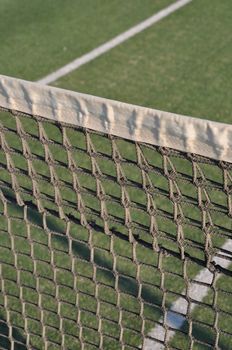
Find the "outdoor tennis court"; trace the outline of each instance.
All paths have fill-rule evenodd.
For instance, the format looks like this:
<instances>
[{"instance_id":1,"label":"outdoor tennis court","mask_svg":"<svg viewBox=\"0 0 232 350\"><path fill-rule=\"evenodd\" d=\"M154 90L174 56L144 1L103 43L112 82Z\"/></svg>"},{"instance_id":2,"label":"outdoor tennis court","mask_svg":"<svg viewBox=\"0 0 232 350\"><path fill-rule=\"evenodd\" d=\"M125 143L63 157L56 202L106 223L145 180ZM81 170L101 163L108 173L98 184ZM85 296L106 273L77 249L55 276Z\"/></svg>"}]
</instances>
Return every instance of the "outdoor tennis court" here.
<instances>
[{"instance_id":1,"label":"outdoor tennis court","mask_svg":"<svg viewBox=\"0 0 232 350\"><path fill-rule=\"evenodd\" d=\"M69 112L61 124L43 119L45 115L21 111L23 115L16 113L14 108L1 106L1 156L0 289L0 349L140 349L163 349L169 340L169 349L232 349L231 321L232 317L231 288L231 193L232 171L230 157L220 158L200 154L193 158L168 144L169 153L149 140L124 137L86 126L72 125ZM231 124L231 40L230 1L193 0L159 19L147 28L79 67L51 82L53 86L160 110ZM81 1L11 1L0 0L0 43L1 49L0 74L35 81L42 79L172 5L175 1ZM95 114L116 118L127 113L127 107L113 107L102 101ZM91 100L86 104L80 103L77 108L82 116L91 110ZM222 268L207 274L207 267L212 259ZM213 138L215 145L222 145L221 137L230 139L228 131ZM127 128L139 128L139 124L128 117ZM25 100L34 102L26 85L24 92ZM165 322L171 329L172 335L165 338ZM149 209L148 202L158 215L153 223L153 212ZM0 85L3 96L5 91L4 78ZM151 222L154 230L159 232L157 237L152 235ZM50 96L56 96L55 90L50 90ZM155 345L154 339L158 338L162 339ZM206 226L213 229L207 234ZM9 104L14 99L9 95Z\"/></svg>"}]
</instances>

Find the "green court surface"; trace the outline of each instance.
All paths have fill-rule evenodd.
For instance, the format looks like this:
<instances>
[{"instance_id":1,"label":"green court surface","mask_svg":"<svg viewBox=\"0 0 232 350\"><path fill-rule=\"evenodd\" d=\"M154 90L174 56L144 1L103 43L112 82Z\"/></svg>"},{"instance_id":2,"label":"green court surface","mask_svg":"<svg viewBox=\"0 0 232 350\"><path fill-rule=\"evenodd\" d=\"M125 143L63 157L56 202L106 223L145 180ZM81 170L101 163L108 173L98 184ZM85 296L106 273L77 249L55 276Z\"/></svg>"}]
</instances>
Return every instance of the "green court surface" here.
<instances>
[{"instance_id":1,"label":"green court surface","mask_svg":"<svg viewBox=\"0 0 232 350\"><path fill-rule=\"evenodd\" d=\"M145 5L143 0L96 0L49 0L45 1L41 0L22 0L18 1L12 0L0 0L0 45L1 51L0 70L1 74L32 80L38 79L49 73L79 56L87 52L138 23L172 2L171 0L145 0Z\"/></svg>"},{"instance_id":2,"label":"green court surface","mask_svg":"<svg viewBox=\"0 0 232 350\"><path fill-rule=\"evenodd\" d=\"M105 349L118 349L124 341L128 350L139 346L141 341L139 334L141 328L140 305L137 299L139 285L131 247L127 235L127 230L123 227L124 213L120 205L108 204L110 214L118 219L111 229L117 233L113 242L119 276L120 304L123 311L122 325L118 323L119 313L115 288L115 268L112 255L109 251L112 238L104 234L102 221L99 217L100 203L96 196L96 182L92 174L91 158L86 151L86 135L83 131L68 129L68 136L74 148L73 156L83 170L80 180L85 189L84 200L89 209L89 221L94 221L95 227L92 236L80 223L79 213L75 209L75 195L72 190L72 176L67 167L67 155L61 146L62 140L60 129L49 123L45 127L49 139L55 141L50 147L54 159L58 162L57 173L62 185L62 197L68 204L66 212L71 222L69 237L72 242L71 255L64 222L59 217L53 186L50 182L50 172L44 161L44 148L38 143L38 124L26 118L21 118L24 130L32 136L29 142L31 150L36 159L32 162L41 177L39 187L44 196L44 204L52 213L47 219L47 229L31 195L32 183L25 175L18 177L24 200L32 202L27 225L22 209L17 204L11 185L11 179L7 171L2 169L6 166L4 151L0 150L1 176L1 188L9 200L10 232L8 220L2 219L0 228L1 232L0 253L4 283L0 283L0 312L3 322L0 321L0 348L10 349L6 309L12 310L10 322L13 328L13 337L18 343L16 350L26 350L26 340L22 328L27 327L33 349L42 349L45 338L51 350L58 349L64 340L67 349L81 349L80 338L86 343L85 350L97 349L100 341L97 299L101 300L100 312L103 317L101 330L104 335ZM54 86L173 112L231 123L232 100L230 91L232 80L230 63L232 54L231 17L232 4L230 0L193 0L190 4L97 59L53 83ZM1 50L0 73L31 80L39 79L108 40L168 5L171 1L108 0L48 1L26 1L0 0L0 43ZM137 232L141 243L137 245L137 261L141 266L140 278L143 284L142 297L144 301L145 333L149 332L162 315L161 273L157 268L159 255L151 249L152 239L147 233L149 223L147 214L135 208L147 206L143 191L130 189L131 200L134 204L133 219L138 227L144 226L144 232ZM204 306L197 307L192 314L195 342L193 350L213 349L216 331L213 327L215 314L212 310L213 296L210 292L204 300ZM225 334L231 333L232 310L230 277L224 276L218 279L218 304L221 311L217 327L221 330L219 344L221 350L232 350L232 339ZM110 181L116 174L115 163L106 159L111 153L111 145L106 137L91 134L92 141L98 152L106 157L97 159L101 170L105 175L104 188L108 195L113 197L116 203L120 202L120 188ZM167 290L166 305L169 309L186 286L182 274L182 262L174 255L163 257L163 268L166 273L165 286ZM7 143L17 152L11 156L20 172L27 172L27 163L20 153L22 149L14 118L1 112L0 121L7 129ZM130 183L136 182L141 185L141 176L136 165L135 147L133 143L117 140L117 145L124 160L123 169ZM153 184L160 195L155 199L158 209L172 214L173 208L169 200L168 178L153 172L150 176ZM161 234L160 241L164 248L179 252L176 240L176 227L171 220L164 223L161 219L158 223ZM189 349L188 329L185 323L182 329L185 333L178 332L171 342L173 349ZM158 151L144 148L144 152L151 165L163 171L162 157ZM208 181L222 182L222 173L215 167L202 165L202 169ZM201 229L189 227L185 231L187 242L202 244L203 240ZM179 174L191 175L190 162L174 157L173 161ZM226 195L220 191L216 193L212 190L209 195L213 203L226 210ZM213 216L214 223L231 233L231 223L215 212ZM181 183L182 193L197 203L197 189ZM202 220L199 208L184 207L185 215L194 220ZM188 277L193 278L203 267L191 261L188 266ZM203 261L202 252L190 248L187 253ZM225 242L224 236L214 236L214 244L219 247ZM100 287L96 298L96 288L93 278L95 268ZM77 294L81 312L78 322L76 310ZM123 341L119 342L121 326L125 328ZM94 249L94 265L91 261L91 249ZM46 333L42 335L42 324L46 326ZM39 292L35 283L39 277ZM24 301L24 312L19 297ZM38 293L41 297L38 311ZM26 314L29 323L23 323ZM6 307L5 293L9 296ZM1 202L1 215L5 208ZM16 274L15 263L20 272ZM61 332L67 333L63 340ZM63 324L58 323L61 315Z\"/></svg>"},{"instance_id":3,"label":"green court surface","mask_svg":"<svg viewBox=\"0 0 232 350\"><path fill-rule=\"evenodd\" d=\"M231 11L232 5L230 0L224 0L219 3L217 0L195 0L185 7L128 41L97 59L60 80L53 85L78 91L131 103L186 115L209 119L217 121L231 123L232 119L231 113L232 107L231 93L232 75L231 65L232 47L232 38L230 34L232 30Z\"/></svg>"}]
</instances>

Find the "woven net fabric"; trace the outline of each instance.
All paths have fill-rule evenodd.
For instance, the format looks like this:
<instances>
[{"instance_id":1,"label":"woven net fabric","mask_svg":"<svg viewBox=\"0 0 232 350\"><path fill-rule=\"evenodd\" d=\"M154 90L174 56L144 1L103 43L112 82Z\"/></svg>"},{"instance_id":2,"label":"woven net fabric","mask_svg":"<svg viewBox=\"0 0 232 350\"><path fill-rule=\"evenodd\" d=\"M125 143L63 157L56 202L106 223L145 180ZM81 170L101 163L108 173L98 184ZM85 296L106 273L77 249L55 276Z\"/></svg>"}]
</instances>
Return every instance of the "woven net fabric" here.
<instances>
[{"instance_id":1,"label":"woven net fabric","mask_svg":"<svg viewBox=\"0 0 232 350\"><path fill-rule=\"evenodd\" d=\"M232 349L232 225L232 163L220 160L216 160L191 153L134 141L61 122L54 121L2 107L0 114L0 343L0 349L34 350L39 349L85 349L144 349Z\"/></svg>"}]
</instances>

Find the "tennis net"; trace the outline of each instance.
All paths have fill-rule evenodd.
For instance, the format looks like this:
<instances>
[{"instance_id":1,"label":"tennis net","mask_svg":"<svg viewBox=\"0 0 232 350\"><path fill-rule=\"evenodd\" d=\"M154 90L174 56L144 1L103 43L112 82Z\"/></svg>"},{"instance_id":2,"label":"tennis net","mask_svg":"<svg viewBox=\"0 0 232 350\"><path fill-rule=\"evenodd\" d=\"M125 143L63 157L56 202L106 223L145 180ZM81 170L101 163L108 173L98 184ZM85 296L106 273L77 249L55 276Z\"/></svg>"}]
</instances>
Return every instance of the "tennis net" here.
<instances>
[{"instance_id":1,"label":"tennis net","mask_svg":"<svg viewBox=\"0 0 232 350\"><path fill-rule=\"evenodd\" d=\"M232 126L139 107L6 77L0 76L0 248L0 349L145 349L232 349L232 267L232 229L231 225L232 209Z\"/></svg>"}]
</instances>

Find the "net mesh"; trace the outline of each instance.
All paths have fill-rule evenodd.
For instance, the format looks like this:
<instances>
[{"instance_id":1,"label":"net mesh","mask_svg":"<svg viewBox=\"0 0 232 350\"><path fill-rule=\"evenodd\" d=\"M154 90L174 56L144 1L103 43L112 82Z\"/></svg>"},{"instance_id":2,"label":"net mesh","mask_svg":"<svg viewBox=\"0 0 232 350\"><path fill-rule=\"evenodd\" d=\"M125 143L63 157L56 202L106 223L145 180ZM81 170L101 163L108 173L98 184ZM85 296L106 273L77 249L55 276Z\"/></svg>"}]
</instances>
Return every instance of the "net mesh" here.
<instances>
[{"instance_id":1,"label":"net mesh","mask_svg":"<svg viewBox=\"0 0 232 350\"><path fill-rule=\"evenodd\" d=\"M0 348L5 349L145 349L232 349L232 282L231 278L232 240L231 220L232 212L232 164L174 150L131 141L63 123L52 122L37 116L21 114L17 111L2 109L0 113L0 216Z\"/></svg>"}]
</instances>

